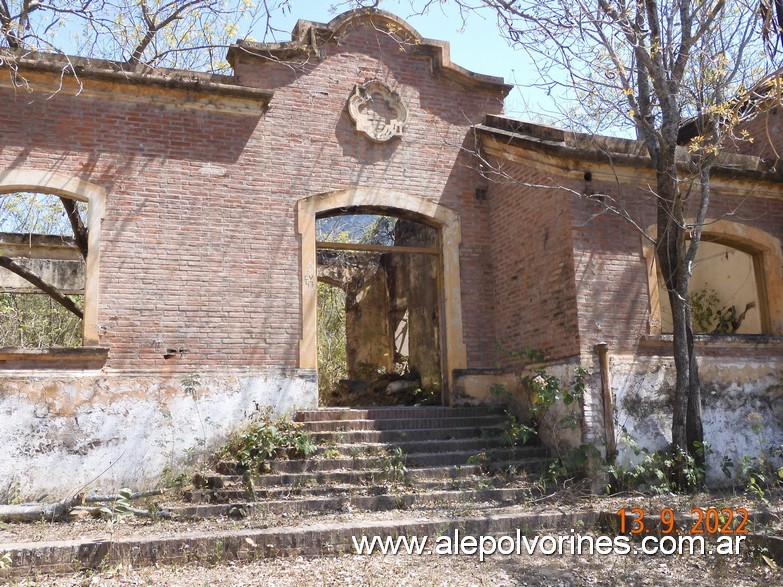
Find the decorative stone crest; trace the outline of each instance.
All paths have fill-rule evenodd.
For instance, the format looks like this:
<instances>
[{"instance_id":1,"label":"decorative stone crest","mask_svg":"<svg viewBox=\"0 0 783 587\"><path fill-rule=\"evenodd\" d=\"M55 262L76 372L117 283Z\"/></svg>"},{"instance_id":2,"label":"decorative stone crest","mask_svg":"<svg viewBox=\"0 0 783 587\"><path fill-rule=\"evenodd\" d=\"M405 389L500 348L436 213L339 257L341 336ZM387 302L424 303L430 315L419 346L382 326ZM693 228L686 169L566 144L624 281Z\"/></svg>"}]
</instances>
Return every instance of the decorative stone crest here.
<instances>
[{"instance_id":1,"label":"decorative stone crest","mask_svg":"<svg viewBox=\"0 0 783 587\"><path fill-rule=\"evenodd\" d=\"M348 111L356 126L357 131L363 132L372 140L376 142L386 142L397 136L401 136L408 116L408 110L398 94L379 81L370 81L362 85L357 85L348 102Z\"/></svg>"}]
</instances>

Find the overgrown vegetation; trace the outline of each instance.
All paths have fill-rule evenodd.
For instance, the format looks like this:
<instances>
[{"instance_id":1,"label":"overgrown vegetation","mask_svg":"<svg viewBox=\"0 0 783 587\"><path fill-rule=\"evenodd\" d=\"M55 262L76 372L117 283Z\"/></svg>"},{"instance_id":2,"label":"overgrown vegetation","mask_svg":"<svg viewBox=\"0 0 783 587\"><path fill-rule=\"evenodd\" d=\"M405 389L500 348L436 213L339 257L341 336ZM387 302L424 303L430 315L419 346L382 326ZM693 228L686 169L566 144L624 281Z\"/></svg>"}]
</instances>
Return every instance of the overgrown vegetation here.
<instances>
[{"instance_id":1,"label":"overgrown vegetation","mask_svg":"<svg viewBox=\"0 0 783 587\"><path fill-rule=\"evenodd\" d=\"M560 378L539 367L531 367L545 361L544 353L536 349L525 348L519 351L505 353L510 357L526 365L524 374L520 378L520 384L523 395L522 409L528 417L523 421L516 417L508 407L514 403L514 399L505 385L496 383L489 388L495 405L506 408L507 422L501 437L504 445L510 447L526 445L546 439L556 452L556 458L539 476L538 483L544 488L552 484L560 484L567 480L584 474L587 469L595 469L598 463L603 461L597 448L592 445L583 445L578 448L560 452L561 436L565 431L577 429L581 421L581 403L585 393L589 372L582 366L574 367L570 380L564 383ZM486 455L478 455L472 464L486 465Z\"/></svg>"},{"instance_id":2,"label":"overgrown vegetation","mask_svg":"<svg viewBox=\"0 0 783 587\"><path fill-rule=\"evenodd\" d=\"M722 303L715 288L705 287L690 295L690 302L694 325L694 332L717 334L734 334L741 324L747 312L756 306L755 302L749 303L741 314L734 305L728 306Z\"/></svg>"},{"instance_id":3,"label":"overgrown vegetation","mask_svg":"<svg viewBox=\"0 0 783 587\"><path fill-rule=\"evenodd\" d=\"M318 388L320 394L330 394L337 386L340 380L347 378L347 354L345 325L346 321L346 312L345 308L346 294L341 288L319 282L317 292L317 334ZM328 405L328 398L321 397L321 405Z\"/></svg>"},{"instance_id":4,"label":"overgrown vegetation","mask_svg":"<svg viewBox=\"0 0 783 587\"><path fill-rule=\"evenodd\" d=\"M301 424L285 419L272 419L267 411L260 421L252 424L242 431L231 436L224 446L217 451L216 455L218 459L236 461L241 469L253 472L267 472L269 461L279 459L304 459L313 455L317 451L317 446L310 433L301 429Z\"/></svg>"},{"instance_id":5,"label":"overgrown vegetation","mask_svg":"<svg viewBox=\"0 0 783 587\"><path fill-rule=\"evenodd\" d=\"M0 293L0 347L44 348L49 347L75 347L82 345L82 320L44 294ZM79 307L83 307L83 296L69 296Z\"/></svg>"},{"instance_id":6,"label":"overgrown vegetation","mask_svg":"<svg viewBox=\"0 0 783 587\"><path fill-rule=\"evenodd\" d=\"M640 490L658 494L677 492L692 492L703 488L706 471L704 463L708 448L700 444L696 448L702 452L699 459L675 446L652 452L639 446L632 438L626 435L624 441L632 451L637 460L634 464L622 465L610 465L606 468L609 475L607 489L610 493L622 491Z\"/></svg>"},{"instance_id":7,"label":"overgrown vegetation","mask_svg":"<svg viewBox=\"0 0 783 587\"><path fill-rule=\"evenodd\" d=\"M738 471L732 459L725 457L721 467L726 476L735 480L735 487L739 486L748 494L768 504L771 497L780 498L783 493L783 446L777 446L771 443L764 435L764 425L762 416L757 412L751 412L747 418L747 423L756 440L755 454L748 454L742 457Z\"/></svg>"}]
</instances>

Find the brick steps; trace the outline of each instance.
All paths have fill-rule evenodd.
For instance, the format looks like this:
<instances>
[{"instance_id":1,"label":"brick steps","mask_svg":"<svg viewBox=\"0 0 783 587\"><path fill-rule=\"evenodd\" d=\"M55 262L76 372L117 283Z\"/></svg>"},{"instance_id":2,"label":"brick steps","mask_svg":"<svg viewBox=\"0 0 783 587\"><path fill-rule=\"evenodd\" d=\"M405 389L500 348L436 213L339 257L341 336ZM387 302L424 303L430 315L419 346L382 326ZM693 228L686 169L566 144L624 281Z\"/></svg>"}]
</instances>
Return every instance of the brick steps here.
<instances>
[{"instance_id":1,"label":"brick steps","mask_svg":"<svg viewBox=\"0 0 783 587\"><path fill-rule=\"evenodd\" d=\"M544 457L548 455L548 451L542 447L518 447L486 448L479 442L473 450L463 450L439 452L434 451L438 447L444 447L443 443L430 446L433 450L426 452L405 453L407 466L418 467L464 465L479 454L483 454L490 464L499 461ZM334 459L319 458L303 460L282 460L269 462L271 473L298 473L331 471L342 470L346 471L368 469L377 467L382 457L377 454L383 445L377 445L379 449L373 449L372 454L376 456L346 457Z\"/></svg>"},{"instance_id":2,"label":"brick steps","mask_svg":"<svg viewBox=\"0 0 783 587\"><path fill-rule=\"evenodd\" d=\"M409 468L405 473L398 476L391 470L378 468L359 468L352 470L337 470L269 473L250 477L254 487L290 486L295 487L346 483L363 485L388 481L414 485L423 482L448 479L455 480L467 479L472 476L481 475L484 471L481 465L467 464L463 465L426 467L420 468ZM551 462L546 458L501 461L493 464L493 468L501 471L511 467L517 467L521 470L538 469L541 464ZM243 485L245 478L235 476L224 476L223 485ZM217 478L211 476L210 480Z\"/></svg>"},{"instance_id":3,"label":"brick steps","mask_svg":"<svg viewBox=\"0 0 783 587\"><path fill-rule=\"evenodd\" d=\"M64 573L87 569L105 568L116 564L137 567L165 564L215 564L222 561L244 561L283 556L312 556L354 552L352 539L361 540L362 536L398 537L427 536L431 546L436 537L453 534L480 536L505 534L514 537L542 530L563 531L576 527L587 529L606 522L608 515L590 511L571 513L496 512L492 515L464 516L401 517L391 520L361 520L290 527L190 532L140 537L118 537L111 540L96 539L4 544L1 548L10 556L10 567L0 571L0 576L48 573Z\"/></svg>"},{"instance_id":4,"label":"brick steps","mask_svg":"<svg viewBox=\"0 0 783 587\"><path fill-rule=\"evenodd\" d=\"M88 540L63 543L1 545L0 550L11 553L13 574L28 570L61 572L122 562L135 566L198 561L242 560L270 556L351 551L350 537L376 534L383 537L419 534L437 535L451 528L486 534L504 532L510 522L493 514L499 508L524 501L532 493L527 477L552 462L545 447L511 447L503 445L504 418L491 409L483 408L391 408L334 409L300 412L295 419L322 445L310 459L270 461L267 472L236 474L237 464L219 462L221 473L198 474L196 487L184 495L189 503L158 504L172 517L167 521L167 536L121 538L110 541ZM191 525L211 525L226 517L243 519L243 524L263 524L275 519L291 520L294 514L309 526L192 533L187 530ZM373 523L366 518L398 510L416 510L418 518ZM318 523L329 517L356 516L354 522ZM468 510L485 514L468 519L455 513ZM519 516L508 518L522 525Z\"/></svg>"},{"instance_id":5,"label":"brick steps","mask_svg":"<svg viewBox=\"0 0 783 587\"><path fill-rule=\"evenodd\" d=\"M399 448L407 454L424 453L429 453L465 451L475 454L490 449L503 447L502 438L498 435L487 437L473 437L450 439L418 440L406 440L394 442L394 446ZM330 442L328 444L320 446L314 456L322 458L325 452L337 451L341 457L350 457L354 454L378 455L383 453L390 443L379 442L344 443Z\"/></svg>"},{"instance_id":6,"label":"brick steps","mask_svg":"<svg viewBox=\"0 0 783 587\"><path fill-rule=\"evenodd\" d=\"M446 418L418 418L405 420L405 430L412 430L454 428L495 428L502 425L505 421L505 417L500 415L487 415L483 416L456 417ZM367 431L387 431L400 429L400 419L384 418L380 419L363 419L347 420L349 419L309 421L303 423L311 433L326 432Z\"/></svg>"},{"instance_id":7,"label":"brick steps","mask_svg":"<svg viewBox=\"0 0 783 587\"><path fill-rule=\"evenodd\" d=\"M492 436L499 436L503 430L503 426L494 424L480 428L475 426L454 428L444 426L435 428L410 428L379 430L356 430L313 432L312 436L318 442L327 443L331 442L343 444L348 443L363 443L372 442L395 443L409 441L444 440L475 438L481 434Z\"/></svg>"},{"instance_id":8,"label":"brick steps","mask_svg":"<svg viewBox=\"0 0 783 587\"><path fill-rule=\"evenodd\" d=\"M492 506L517 504L530 496L530 488L503 487L451 490L439 490L434 487L426 491L406 492L391 492L378 495L366 495L359 493L353 486L331 487L331 491L319 495L311 494L305 499L292 499L293 495L286 495L284 499L267 499L263 501L238 501L227 503L195 503L191 505L169 507L167 511L179 519L199 519L219 516L244 517L260 514L270 514L274 515L299 513L368 511L377 512L413 508L420 510L459 505L473 505L484 503ZM256 496L263 499L271 496Z\"/></svg>"},{"instance_id":9,"label":"brick steps","mask_svg":"<svg viewBox=\"0 0 783 587\"><path fill-rule=\"evenodd\" d=\"M415 420L433 418L468 417L498 415L498 411L493 408L483 407L471 407L455 408L439 406L418 406L416 407L378 407L356 408L322 408L315 410L305 410L297 413L293 419L298 422L313 422L327 420L380 419L402 419Z\"/></svg>"}]
</instances>

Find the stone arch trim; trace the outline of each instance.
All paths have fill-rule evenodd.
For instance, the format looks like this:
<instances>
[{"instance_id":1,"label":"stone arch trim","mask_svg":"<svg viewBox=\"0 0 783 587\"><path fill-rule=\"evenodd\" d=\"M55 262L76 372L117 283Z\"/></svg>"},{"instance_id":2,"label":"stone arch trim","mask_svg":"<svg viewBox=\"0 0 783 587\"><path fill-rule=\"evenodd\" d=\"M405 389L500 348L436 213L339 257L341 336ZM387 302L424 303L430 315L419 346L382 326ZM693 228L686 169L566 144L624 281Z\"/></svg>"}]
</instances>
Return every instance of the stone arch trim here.
<instances>
[{"instance_id":1,"label":"stone arch trim","mask_svg":"<svg viewBox=\"0 0 783 587\"><path fill-rule=\"evenodd\" d=\"M764 322L770 334L777 336L783 335L783 247L780 240L759 228L736 222L722 220L706 220L702 232L702 239L708 238L751 253L760 259L760 272L758 285L766 315ZM661 334L660 309L660 300L658 290L658 267L653 244L643 237L642 241L643 251L647 266L650 307L650 334ZM646 232L654 238L657 238L657 227L653 224Z\"/></svg>"},{"instance_id":2,"label":"stone arch trim","mask_svg":"<svg viewBox=\"0 0 783 587\"><path fill-rule=\"evenodd\" d=\"M88 204L88 254L85 265L85 302L83 324L83 345L96 347L99 343L99 333L97 323L98 308L101 225L105 210L106 190L98 185L76 177L56 172L37 170L15 170L0 171L0 193L23 191L43 193L71 198Z\"/></svg>"},{"instance_id":3,"label":"stone arch trim","mask_svg":"<svg viewBox=\"0 0 783 587\"><path fill-rule=\"evenodd\" d=\"M301 238L301 314L302 334L299 345L299 368L317 368L316 326L317 276L315 237L315 222L317 214L343 208L361 207L405 214L438 229L440 234L443 319L443 367L448 389L453 390L453 370L467 368L467 355L463 335L459 249L461 241L461 230L459 217L456 212L431 200L410 194L383 189L365 189L357 188L318 194L297 201L297 231Z\"/></svg>"}]
</instances>

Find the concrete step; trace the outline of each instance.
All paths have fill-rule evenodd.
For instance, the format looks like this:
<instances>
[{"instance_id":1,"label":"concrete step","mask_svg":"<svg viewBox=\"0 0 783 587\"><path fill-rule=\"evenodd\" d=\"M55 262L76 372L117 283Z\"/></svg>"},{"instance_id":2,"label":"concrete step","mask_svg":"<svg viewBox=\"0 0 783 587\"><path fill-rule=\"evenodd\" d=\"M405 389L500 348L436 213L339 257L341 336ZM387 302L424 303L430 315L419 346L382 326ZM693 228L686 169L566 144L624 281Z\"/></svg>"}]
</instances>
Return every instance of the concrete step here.
<instances>
[{"instance_id":1,"label":"concrete step","mask_svg":"<svg viewBox=\"0 0 783 587\"><path fill-rule=\"evenodd\" d=\"M328 485L307 484L264 487L255 487L251 495L242 481L229 481L224 487L215 489L204 488L185 491L184 498L193 504L214 503L222 504L245 501L287 499L291 500L306 497L329 496L334 497L386 495L391 491L414 491L419 493L444 490L460 490L465 491L509 486L509 478L504 476L470 475L459 478L442 478L430 480L419 480L413 485L380 481L376 484L337 483ZM533 474L550 463L549 458L528 462L528 473ZM510 479L515 483L521 479Z\"/></svg>"},{"instance_id":2,"label":"concrete step","mask_svg":"<svg viewBox=\"0 0 783 587\"><path fill-rule=\"evenodd\" d=\"M397 509L421 509L468 504L484 504L495 506L517 504L530 497L532 490L528 487L486 487L456 490L447 490L435 489L424 492L387 491L382 494L361 494L349 489L343 492L333 491L326 495L319 496L315 495L294 497L288 496L283 499L267 499L263 501L237 501L226 503L201 503L184 506L162 506L163 510L170 512L177 519L202 519L221 516L238 517L245 517L260 513L273 515L309 512L334 512L389 511Z\"/></svg>"},{"instance_id":3,"label":"concrete step","mask_svg":"<svg viewBox=\"0 0 783 587\"><path fill-rule=\"evenodd\" d=\"M319 446L316 456L320 457L326 452L332 453L336 451L342 457L352 457L356 455L376 455L384 453L387 447L391 446L398 447L406 453L446 453L458 451L469 451L475 453L494 448L499 448L503 446L502 439L498 434L488 437L474 437L451 439L419 440L390 443L372 442L341 444L334 442Z\"/></svg>"},{"instance_id":4,"label":"concrete step","mask_svg":"<svg viewBox=\"0 0 783 587\"><path fill-rule=\"evenodd\" d=\"M583 531L608 524L612 515L591 511L577 511L570 513L501 512L490 515L448 516L399 516L390 520L364 519L289 527L206 531L192 531L154 535L117 537L110 539L79 539L50 542L7 543L2 545L3 552L8 554L10 561L0 572L0 578L25 574L64 573L120 565L138 567L166 564L191 565L200 563L211 564L227 561L243 561L282 556L316 556L326 554L354 553L354 538L358 543L362 536L370 537L427 536L430 543L438 536L472 535L476 537L503 534L514 537L527 534L528 528L539 534L543 529L556 532L578 527Z\"/></svg>"},{"instance_id":5,"label":"concrete step","mask_svg":"<svg viewBox=\"0 0 783 587\"><path fill-rule=\"evenodd\" d=\"M406 453L405 458L406 465L410 467L445 466L465 465L480 458L479 464L486 463L491 466L492 462L518 459L546 457L549 453L545 447L512 447L488 448L481 446L481 450L436 451L419 453ZM273 460L268 462L271 473L296 473L370 469L382 466L383 460L387 457L382 445L378 445L380 450L374 450L366 456L331 458L314 458L298 460ZM357 455L364 455L364 452L356 452ZM226 463L221 466L231 469Z\"/></svg>"},{"instance_id":6,"label":"concrete step","mask_svg":"<svg viewBox=\"0 0 783 587\"><path fill-rule=\"evenodd\" d=\"M468 428L481 429L501 425L507 420L503 415L483 415L477 416L458 417L401 419L350 419L312 421L303 423L303 429L312 433L333 431L338 432L377 430L397 430L404 429L411 430L415 429Z\"/></svg>"},{"instance_id":7,"label":"concrete step","mask_svg":"<svg viewBox=\"0 0 783 587\"><path fill-rule=\"evenodd\" d=\"M346 492L357 491L370 494L384 493L389 485L413 488L420 491L435 489L477 489L508 481L501 478L493 478L486 474L493 470L508 474L536 473L551 463L553 459L541 457L521 460L501 461L492 464L489 468L478 465L428 467L403 470L375 469L296 473L272 473L250 477L253 491L249 490L246 480L241 476L213 476L207 478L207 486L187 492L185 498L194 503L224 503L241 500L272 499L278 496L305 496L328 495L334 492Z\"/></svg>"},{"instance_id":8,"label":"concrete step","mask_svg":"<svg viewBox=\"0 0 783 587\"><path fill-rule=\"evenodd\" d=\"M378 442L394 443L430 440L442 440L472 438L481 438L489 436L499 436L504 430L503 425L494 425L480 428L472 427L450 428L438 428L379 430L345 431L317 432L312 434L316 442L326 443L333 442L338 444Z\"/></svg>"},{"instance_id":9,"label":"concrete step","mask_svg":"<svg viewBox=\"0 0 783 587\"><path fill-rule=\"evenodd\" d=\"M380 419L402 419L411 420L421 418L470 417L490 415L499 413L496 409L484 406L474 407L415 406L409 407L400 407L335 408L322 408L315 410L306 410L298 412L293 419L299 422L311 422L327 420Z\"/></svg>"}]
</instances>

